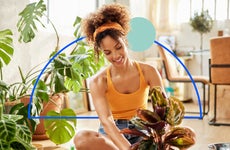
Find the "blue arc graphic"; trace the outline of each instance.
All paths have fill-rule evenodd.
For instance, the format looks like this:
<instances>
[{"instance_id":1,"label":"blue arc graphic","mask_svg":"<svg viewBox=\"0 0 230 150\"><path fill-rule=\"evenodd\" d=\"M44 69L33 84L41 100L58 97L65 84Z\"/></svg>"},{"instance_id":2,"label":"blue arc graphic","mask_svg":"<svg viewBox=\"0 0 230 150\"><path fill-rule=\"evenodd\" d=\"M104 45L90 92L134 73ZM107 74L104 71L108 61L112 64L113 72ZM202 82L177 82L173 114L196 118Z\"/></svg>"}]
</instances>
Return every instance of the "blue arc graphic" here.
<instances>
[{"instance_id":1,"label":"blue arc graphic","mask_svg":"<svg viewBox=\"0 0 230 150\"><path fill-rule=\"evenodd\" d=\"M81 37L73 41L64 47L55 54L48 62L44 67L38 76L35 83L31 93L30 98L28 109L28 118L31 119L98 119L98 116L31 116L31 111L33 96L37 85L39 80L49 64L63 51L67 48L73 44L78 42L84 39L86 37ZM201 105L200 96L196 85L190 73L186 67L176 55L165 47L164 45L156 41L154 41L154 43L162 47L166 50L177 59L177 60L183 67L189 76L191 80L193 85L196 92L196 94L198 98L199 109L200 111L199 116L184 116L184 118L191 119L202 119L202 109Z\"/></svg>"},{"instance_id":2,"label":"blue arc graphic","mask_svg":"<svg viewBox=\"0 0 230 150\"><path fill-rule=\"evenodd\" d=\"M189 71L183 63L175 54L162 44L155 40L154 43L160 46L166 50L173 56L174 56L174 57L182 66L185 70L189 77L192 82L194 89L195 89L198 100L199 110L199 116L184 116L184 118L191 119L202 119L202 111L203 113L202 109L200 97L197 87L192 77L192 76Z\"/></svg>"}]
</instances>

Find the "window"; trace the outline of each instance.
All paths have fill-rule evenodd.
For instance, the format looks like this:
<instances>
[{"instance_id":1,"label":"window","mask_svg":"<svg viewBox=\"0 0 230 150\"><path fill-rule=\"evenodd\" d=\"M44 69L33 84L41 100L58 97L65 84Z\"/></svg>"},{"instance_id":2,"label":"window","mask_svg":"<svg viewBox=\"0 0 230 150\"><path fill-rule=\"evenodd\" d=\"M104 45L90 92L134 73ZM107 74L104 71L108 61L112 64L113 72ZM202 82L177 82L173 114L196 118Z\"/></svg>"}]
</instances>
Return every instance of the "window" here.
<instances>
[{"instance_id":1,"label":"window","mask_svg":"<svg viewBox=\"0 0 230 150\"><path fill-rule=\"evenodd\" d=\"M178 0L178 17L179 23L186 22L188 22L190 17L192 17L195 12L200 12L203 10L208 10L210 15L214 20L218 20L222 21L228 19L229 19L230 14L229 10L230 4L230 0L189 0L191 1L185 0Z\"/></svg>"},{"instance_id":2,"label":"window","mask_svg":"<svg viewBox=\"0 0 230 150\"><path fill-rule=\"evenodd\" d=\"M223 20L227 19L227 16L228 12L227 14L227 8L230 6L227 6L227 1L229 0L218 0L216 4L216 18L214 19L219 20Z\"/></svg>"}]
</instances>

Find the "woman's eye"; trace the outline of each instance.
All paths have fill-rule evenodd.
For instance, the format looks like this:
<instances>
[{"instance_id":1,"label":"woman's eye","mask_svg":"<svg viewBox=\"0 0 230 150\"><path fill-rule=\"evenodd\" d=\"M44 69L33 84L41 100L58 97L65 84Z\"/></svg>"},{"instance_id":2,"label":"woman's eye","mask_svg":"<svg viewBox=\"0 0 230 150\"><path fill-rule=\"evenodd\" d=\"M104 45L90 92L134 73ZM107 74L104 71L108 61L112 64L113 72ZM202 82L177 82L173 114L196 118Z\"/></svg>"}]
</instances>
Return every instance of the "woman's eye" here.
<instances>
[{"instance_id":1,"label":"woman's eye","mask_svg":"<svg viewBox=\"0 0 230 150\"><path fill-rule=\"evenodd\" d=\"M109 55L111 53L108 51L104 51L105 56L106 55Z\"/></svg>"},{"instance_id":2,"label":"woman's eye","mask_svg":"<svg viewBox=\"0 0 230 150\"><path fill-rule=\"evenodd\" d=\"M118 50L122 48L121 44L120 46L117 46L116 49Z\"/></svg>"}]
</instances>

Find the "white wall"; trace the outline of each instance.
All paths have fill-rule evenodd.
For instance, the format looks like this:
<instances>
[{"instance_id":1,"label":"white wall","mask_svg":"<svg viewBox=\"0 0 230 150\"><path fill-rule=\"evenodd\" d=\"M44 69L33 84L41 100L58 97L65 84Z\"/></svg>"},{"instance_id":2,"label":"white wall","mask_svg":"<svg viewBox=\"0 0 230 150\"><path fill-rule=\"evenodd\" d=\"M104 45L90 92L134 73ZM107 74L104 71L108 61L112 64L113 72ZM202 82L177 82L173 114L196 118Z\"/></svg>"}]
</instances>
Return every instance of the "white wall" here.
<instances>
[{"instance_id":1,"label":"white wall","mask_svg":"<svg viewBox=\"0 0 230 150\"><path fill-rule=\"evenodd\" d=\"M8 66L3 68L4 73L4 77L6 81L13 81L19 79L17 68L18 65L22 67L23 71L26 72L35 65L48 59L48 56L55 46L56 41L54 33L49 31L50 26L49 24L48 29L43 29L37 33L36 38L32 42L27 44L17 42L19 36L17 31L16 24L19 18L18 14L29 2L29 0L19 0L21 1L13 0L0 0L0 18L1 16L0 25L0 30L8 28L12 29L14 34L14 43L15 53L13 57L12 61ZM200 45L200 36L197 32L193 32L192 29L188 23L184 23L179 27L175 29L170 32L157 32L157 36L162 35L175 35L177 44L177 49L182 49L182 50L186 47L191 49L198 50ZM147 57L157 57L158 53L157 47L154 43L151 48L143 52L144 53L130 51L131 57L138 60L143 60ZM217 36L217 31L222 27L229 27L230 25L229 21L219 23L215 23L213 28L211 32L204 35L204 39L203 44L204 49L209 49L209 38L214 37L212 36ZM72 34L61 35L60 40L60 49L64 46L74 40ZM191 72L195 73L199 70L191 67ZM127 0L122 3L129 4L129 0ZM144 16L145 14L143 11L140 15ZM197 62L199 66L199 59ZM60 29L60 34L62 31ZM208 55L204 57L209 57ZM204 59L207 60L207 58Z\"/></svg>"},{"instance_id":2,"label":"white wall","mask_svg":"<svg viewBox=\"0 0 230 150\"><path fill-rule=\"evenodd\" d=\"M13 0L1 0L0 3L0 30L9 29L11 29L14 35L13 38L13 43L15 50L13 58L11 62L8 66L3 68L4 78L7 81L11 81L16 80L14 79L18 77L17 66L19 65L24 69L29 67L30 65L30 59L28 54L29 50L29 46L25 46L24 44L19 44L18 39L18 34L16 26L17 22L19 18L18 14L26 5L29 1L30 0L19 0L21 1Z\"/></svg>"},{"instance_id":3,"label":"white wall","mask_svg":"<svg viewBox=\"0 0 230 150\"><path fill-rule=\"evenodd\" d=\"M43 29L40 25L39 30L36 34L35 38L29 43L18 43L19 34L17 31L16 25L19 19L18 15L25 7L29 2L29 0L19 0L21 1L13 0L0 0L0 30L9 28L13 31L13 35L14 55L12 60L8 66L3 67L4 81L8 83L12 83L20 80L19 72L17 67L20 66L25 75L28 71L32 68L42 62L46 62L39 67L43 68L49 58L50 53L53 51L56 45L56 39L55 34L52 28L50 23L46 25L47 27ZM59 50L74 40L75 40L72 32L70 35L58 28L60 39ZM67 49L63 52L71 51L72 46Z\"/></svg>"}]
</instances>

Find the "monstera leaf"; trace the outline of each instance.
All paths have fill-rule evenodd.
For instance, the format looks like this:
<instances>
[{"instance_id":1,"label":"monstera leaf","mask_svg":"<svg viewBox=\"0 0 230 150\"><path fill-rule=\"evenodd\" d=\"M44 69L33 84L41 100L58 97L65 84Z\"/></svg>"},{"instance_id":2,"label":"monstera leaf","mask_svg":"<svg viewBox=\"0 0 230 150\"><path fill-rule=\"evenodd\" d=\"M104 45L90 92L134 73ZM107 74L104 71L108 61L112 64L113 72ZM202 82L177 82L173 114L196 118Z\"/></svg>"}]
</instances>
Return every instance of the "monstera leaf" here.
<instances>
[{"instance_id":1,"label":"monstera leaf","mask_svg":"<svg viewBox=\"0 0 230 150\"><path fill-rule=\"evenodd\" d=\"M41 19L44 14L43 13L45 10L46 12L46 6L47 5L43 4L43 0L40 0L37 4L36 2L34 3L28 4L25 8L19 15L21 17L19 20L17 24L18 30L20 33L19 41L21 42L23 39L23 42L27 43L31 41L35 36L35 31L37 31L36 21L37 22L38 22L44 27L45 27L42 22Z\"/></svg>"},{"instance_id":2,"label":"monstera leaf","mask_svg":"<svg viewBox=\"0 0 230 150\"><path fill-rule=\"evenodd\" d=\"M13 35L11 30L7 29L5 30L0 31L0 70L3 66L3 64L7 64L6 65L10 62L13 55L14 51L12 43L13 43L12 36Z\"/></svg>"},{"instance_id":3,"label":"monstera leaf","mask_svg":"<svg viewBox=\"0 0 230 150\"><path fill-rule=\"evenodd\" d=\"M48 119L44 120L45 127L46 131L46 133L51 141L52 141L56 144L62 144L67 142L71 139L72 139L75 134L76 123L76 119L69 119L71 118L61 119L56 118L54 119ZM47 114L47 116L52 116L57 117L66 116L75 117L76 115L76 113L71 109L62 109L60 113L53 111L49 111Z\"/></svg>"}]
</instances>

